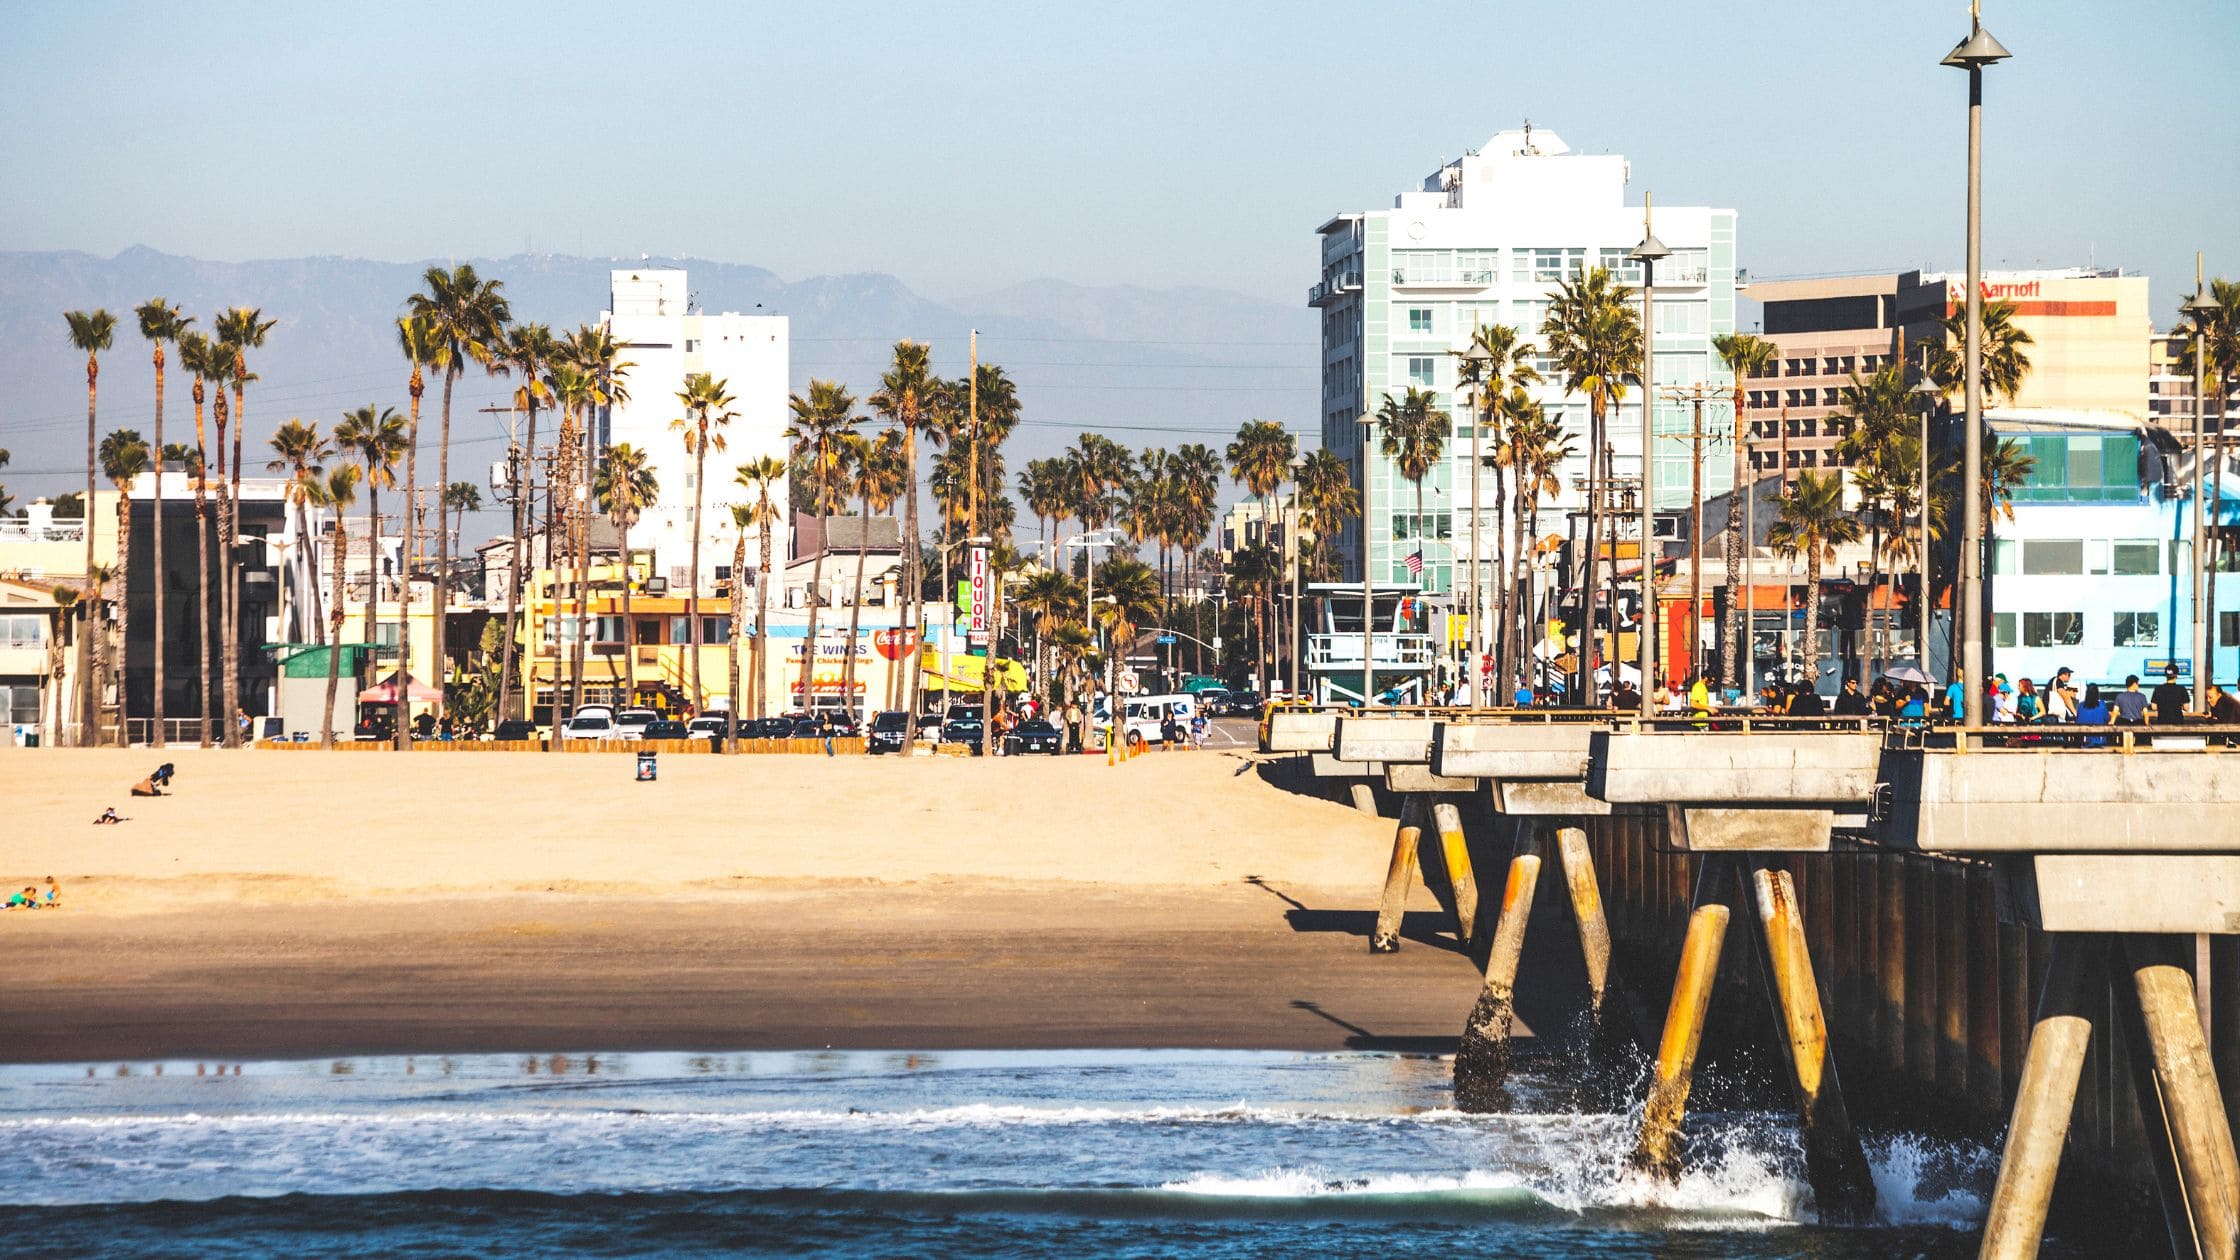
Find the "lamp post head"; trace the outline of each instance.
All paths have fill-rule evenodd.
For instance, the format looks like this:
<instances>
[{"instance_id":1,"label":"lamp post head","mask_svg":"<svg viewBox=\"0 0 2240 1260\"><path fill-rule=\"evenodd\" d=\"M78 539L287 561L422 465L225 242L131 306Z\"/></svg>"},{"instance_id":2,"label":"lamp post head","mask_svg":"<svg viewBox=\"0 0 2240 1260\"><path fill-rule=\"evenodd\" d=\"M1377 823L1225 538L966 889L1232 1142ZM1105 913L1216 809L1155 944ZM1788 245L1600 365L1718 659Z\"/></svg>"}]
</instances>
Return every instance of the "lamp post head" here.
<instances>
[{"instance_id":1,"label":"lamp post head","mask_svg":"<svg viewBox=\"0 0 2240 1260\"><path fill-rule=\"evenodd\" d=\"M1483 365L1492 362L1493 357L1483 346L1473 339L1468 348L1459 353L1459 358L1466 363L1478 365Z\"/></svg>"},{"instance_id":2,"label":"lamp post head","mask_svg":"<svg viewBox=\"0 0 2240 1260\"><path fill-rule=\"evenodd\" d=\"M1628 256L1632 260L1640 262L1653 262L1670 257L1671 251L1650 231Z\"/></svg>"},{"instance_id":3,"label":"lamp post head","mask_svg":"<svg viewBox=\"0 0 2240 1260\"><path fill-rule=\"evenodd\" d=\"M1960 43L1939 62L1943 66L1974 71L1999 61L2008 59L2013 55L1979 23L1972 28L1971 35Z\"/></svg>"},{"instance_id":4,"label":"lamp post head","mask_svg":"<svg viewBox=\"0 0 2240 1260\"><path fill-rule=\"evenodd\" d=\"M2220 311L2221 307L2205 290L2197 289L2196 293L2183 305L2182 312L2193 320L2197 334L2206 327Z\"/></svg>"}]
</instances>

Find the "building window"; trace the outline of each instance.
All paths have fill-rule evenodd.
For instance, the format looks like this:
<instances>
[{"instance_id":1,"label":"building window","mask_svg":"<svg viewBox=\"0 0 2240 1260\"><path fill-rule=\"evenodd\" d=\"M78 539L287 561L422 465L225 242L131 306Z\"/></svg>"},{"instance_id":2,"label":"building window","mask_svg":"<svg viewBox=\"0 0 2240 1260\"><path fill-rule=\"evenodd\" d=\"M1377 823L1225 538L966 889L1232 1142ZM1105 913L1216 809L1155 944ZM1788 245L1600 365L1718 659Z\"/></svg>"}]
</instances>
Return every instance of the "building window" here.
<instances>
[{"instance_id":1,"label":"building window","mask_svg":"<svg viewBox=\"0 0 2240 1260\"><path fill-rule=\"evenodd\" d=\"M2240 612L2232 611L2219 611L2218 616L2218 638L2222 646L2233 646L2240 643Z\"/></svg>"},{"instance_id":2,"label":"building window","mask_svg":"<svg viewBox=\"0 0 2240 1260\"><path fill-rule=\"evenodd\" d=\"M1428 389L1435 383L1436 356L1414 356L1407 359L1407 373L1409 382L1416 387Z\"/></svg>"},{"instance_id":3,"label":"building window","mask_svg":"<svg viewBox=\"0 0 2240 1260\"><path fill-rule=\"evenodd\" d=\"M2159 574L2159 545L2153 540L2128 541L2118 540L2112 544L2112 576L2154 576Z\"/></svg>"},{"instance_id":4,"label":"building window","mask_svg":"<svg viewBox=\"0 0 2240 1260\"><path fill-rule=\"evenodd\" d=\"M2027 612L2022 615L2022 646L2032 648L2074 646L2082 643L2083 617L2080 612Z\"/></svg>"},{"instance_id":5,"label":"building window","mask_svg":"<svg viewBox=\"0 0 2240 1260\"><path fill-rule=\"evenodd\" d=\"M1410 307L1407 313L1409 333L1420 335L1431 335L1433 331L1433 313L1430 308L1418 307Z\"/></svg>"},{"instance_id":6,"label":"building window","mask_svg":"<svg viewBox=\"0 0 2240 1260\"><path fill-rule=\"evenodd\" d=\"M45 639L46 616L42 615L27 615L0 616L0 648L33 649L43 647Z\"/></svg>"},{"instance_id":7,"label":"building window","mask_svg":"<svg viewBox=\"0 0 2240 1260\"><path fill-rule=\"evenodd\" d=\"M1994 613L1993 618L1993 644L1995 648L2013 648L2016 643L2016 613Z\"/></svg>"},{"instance_id":8,"label":"building window","mask_svg":"<svg viewBox=\"0 0 2240 1260\"><path fill-rule=\"evenodd\" d=\"M2112 646L2119 648L2159 647L2163 644L2160 629L2160 614L2156 611L2115 613Z\"/></svg>"},{"instance_id":9,"label":"building window","mask_svg":"<svg viewBox=\"0 0 2240 1260\"><path fill-rule=\"evenodd\" d=\"M2081 540L2028 539L2022 543L2022 574L2027 575L2080 575L2084 572L2083 559L2083 544Z\"/></svg>"}]
</instances>

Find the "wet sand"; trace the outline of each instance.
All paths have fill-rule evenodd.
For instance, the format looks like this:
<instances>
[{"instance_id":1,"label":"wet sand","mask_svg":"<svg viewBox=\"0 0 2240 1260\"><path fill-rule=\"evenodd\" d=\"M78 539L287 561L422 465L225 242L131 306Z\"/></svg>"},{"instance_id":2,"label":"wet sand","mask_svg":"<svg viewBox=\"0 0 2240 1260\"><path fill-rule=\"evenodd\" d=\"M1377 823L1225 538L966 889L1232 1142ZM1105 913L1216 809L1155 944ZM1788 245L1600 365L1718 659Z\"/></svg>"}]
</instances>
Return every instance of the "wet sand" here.
<instances>
[{"instance_id":1,"label":"wet sand","mask_svg":"<svg viewBox=\"0 0 2240 1260\"><path fill-rule=\"evenodd\" d=\"M1251 759L1210 753L1154 755L1115 769L1096 759L931 763L789 757L669 757L656 784L631 782L627 758L601 755L216 752L57 752L0 758L0 792L11 818L0 840L0 879L61 878L67 909L0 916L11 988L39 1018L0 1024L0 1061L294 1058L366 1053L798 1048L1196 1047L1450 1051L1478 982L1430 895L1418 890L1400 955L1365 952L1393 824L1264 783ZM177 797L128 801L120 789L161 758L179 764ZM119 828L88 825L111 802L134 819Z\"/></svg>"}]
</instances>

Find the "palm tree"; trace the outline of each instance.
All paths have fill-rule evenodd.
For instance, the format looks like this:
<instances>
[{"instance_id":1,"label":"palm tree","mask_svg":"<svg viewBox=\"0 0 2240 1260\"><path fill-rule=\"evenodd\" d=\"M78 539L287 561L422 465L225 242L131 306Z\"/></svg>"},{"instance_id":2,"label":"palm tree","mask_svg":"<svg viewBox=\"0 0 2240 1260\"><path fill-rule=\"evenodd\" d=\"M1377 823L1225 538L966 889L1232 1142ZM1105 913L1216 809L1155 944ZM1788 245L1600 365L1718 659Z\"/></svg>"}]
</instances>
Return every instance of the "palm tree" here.
<instances>
[{"instance_id":1,"label":"palm tree","mask_svg":"<svg viewBox=\"0 0 2240 1260\"><path fill-rule=\"evenodd\" d=\"M116 598L120 641L127 646L118 663L119 747L129 743L125 720L128 713L130 621L129 585L132 517L131 486L150 467L150 450L137 430L119 429L103 437L98 448L102 473L118 491L118 589Z\"/></svg>"},{"instance_id":2,"label":"palm tree","mask_svg":"<svg viewBox=\"0 0 2240 1260\"><path fill-rule=\"evenodd\" d=\"M454 481L447 485L442 496L442 506L450 516L451 544L455 554L463 545L464 515L482 510L483 505L478 485L470 481Z\"/></svg>"},{"instance_id":3,"label":"palm tree","mask_svg":"<svg viewBox=\"0 0 2240 1260\"><path fill-rule=\"evenodd\" d=\"M515 325L509 332L502 357L505 366L519 381L512 394L512 407L528 412L526 444L515 470L533 469L537 451L537 415L540 408L554 399L547 375L558 348L549 326L539 323ZM512 519L505 635L501 643L500 716L524 717L529 709L525 684L516 692L517 679L529 671L516 671L516 648L524 634L520 624L520 596L527 553L528 517L533 508L531 491L534 475L522 475L521 483L512 487Z\"/></svg>"},{"instance_id":4,"label":"palm tree","mask_svg":"<svg viewBox=\"0 0 2240 1260\"><path fill-rule=\"evenodd\" d=\"M295 510L297 538L309 540L307 504L315 503L324 461L334 453L315 423L308 424L293 417L276 430L269 442L276 456L266 464L267 471L286 472L290 479L285 495ZM325 642L316 579L314 575L311 603L316 641Z\"/></svg>"},{"instance_id":5,"label":"palm tree","mask_svg":"<svg viewBox=\"0 0 2240 1260\"><path fill-rule=\"evenodd\" d=\"M1500 553L1495 579L1495 676L1506 677L1510 614L1507 550L1499 547L1500 532L1507 517L1507 475L1510 465L1504 456L1505 434L1519 407L1530 405L1526 390L1540 381L1539 373L1526 358L1525 332L1508 324L1479 326L1472 335L1470 350L1461 356L1461 382L1475 389L1479 415L1473 430L1471 506L1474 523L1480 512L1476 469L1491 466L1495 472L1495 542ZM1473 525L1470 587L1472 624L1482 611L1479 542ZM1494 454L1484 454L1482 430L1489 428L1494 441Z\"/></svg>"},{"instance_id":6,"label":"palm tree","mask_svg":"<svg viewBox=\"0 0 2240 1260\"><path fill-rule=\"evenodd\" d=\"M581 395L572 408L583 417L569 459L568 491L572 503L581 502L594 471L597 415L601 409L627 402L629 395L623 380L635 365L620 358L620 347L607 326L579 326L561 348L561 356L580 378ZM583 628L571 650L573 687L577 704L583 700L584 655L588 645L589 614L590 522L588 513L579 509L574 513L575 615L578 626Z\"/></svg>"},{"instance_id":7,"label":"palm tree","mask_svg":"<svg viewBox=\"0 0 2240 1260\"><path fill-rule=\"evenodd\" d=\"M239 645L240 570L233 544L238 532L245 423L245 384L258 378L247 369L246 350L263 346L276 321L263 319L257 308L234 308L218 316L215 327L221 343L231 351L226 377L233 391L232 419L234 427L229 482L223 489L221 503L219 570L224 621L222 632L225 738L229 748L240 744L239 724L230 719L239 711ZM224 409L219 410L219 446L224 448ZM219 472L224 479L228 469L222 449Z\"/></svg>"},{"instance_id":8,"label":"palm tree","mask_svg":"<svg viewBox=\"0 0 2240 1260\"><path fill-rule=\"evenodd\" d=\"M180 365L193 376L192 396L195 410L195 443L190 475L193 483L198 557L197 675L201 680L203 699L199 746L211 747L214 716L211 701L216 692L208 685L212 657L209 643L211 570L207 465L204 422L205 381L224 378L217 360L222 350L206 337L190 331L183 334L178 341ZM219 391L219 402L223 402L222 385Z\"/></svg>"},{"instance_id":9,"label":"palm tree","mask_svg":"<svg viewBox=\"0 0 2240 1260\"><path fill-rule=\"evenodd\" d=\"M1514 552L1528 566L1519 581L1520 627L1517 661L1520 669L1529 669L1534 643L1545 635L1533 633L1534 622L1530 558L1539 542L1539 513L1543 501L1555 498L1561 491L1560 471L1576 454L1573 437L1560 423L1548 419L1540 410L1513 421L1509 441L1514 451L1511 464L1517 476L1518 513Z\"/></svg>"},{"instance_id":10,"label":"palm tree","mask_svg":"<svg viewBox=\"0 0 2240 1260\"><path fill-rule=\"evenodd\" d=\"M912 654L906 708L905 747L914 745L922 699L922 672L915 664L925 620L923 610L924 573L919 515L917 440L922 435L937 446L941 440L942 414L946 406L941 385L931 372L928 346L904 339L893 347L891 365L867 403L889 427L901 433L908 476L905 494L904 579L909 605L909 649Z\"/></svg>"},{"instance_id":11,"label":"palm tree","mask_svg":"<svg viewBox=\"0 0 2240 1260\"><path fill-rule=\"evenodd\" d=\"M65 634L82 646L84 640L83 635L69 629L83 610L79 606L81 593L74 587L58 585L53 589L56 612L56 637L51 641L48 674L56 683L50 688L52 695L52 718L49 729L58 745L62 739L65 690L60 681L63 677L63 651Z\"/></svg>"},{"instance_id":12,"label":"palm tree","mask_svg":"<svg viewBox=\"0 0 2240 1260\"><path fill-rule=\"evenodd\" d=\"M628 530L641 519L643 511L658 502L659 486L649 453L624 442L608 448L595 478L594 493L599 507L617 527L623 563L622 583L623 605L625 703L635 703L635 626L632 607L632 578ZM737 607L737 570L734 566L733 606ZM735 676L731 702L734 708L738 705ZM734 616L733 637L738 633Z\"/></svg>"},{"instance_id":13,"label":"palm tree","mask_svg":"<svg viewBox=\"0 0 2240 1260\"><path fill-rule=\"evenodd\" d=\"M726 752L738 752L735 743L739 712L746 703L740 664L740 644L744 636L744 614L745 600L742 586L745 571L747 530L754 520L753 506L746 504L733 504L730 511L735 530L735 536L729 604L729 631L726 644L727 660L728 702L726 706ZM758 641L757 662L761 661Z\"/></svg>"},{"instance_id":14,"label":"palm tree","mask_svg":"<svg viewBox=\"0 0 2240 1260\"><path fill-rule=\"evenodd\" d=\"M1045 654L1050 634L1062 623L1080 619L1083 613L1081 585L1069 575L1053 569L1042 569L1030 575L1015 598L1023 616L1031 618L1037 639L1036 672L1038 681L1046 686L1049 675Z\"/></svg>"},{"instance_id":15,"label":"palm tree","mask_svg":"<svg viewBox=\"0 0 2240 1260\"><path fill-rule=\"evenodd\" d=\"M2003 299L1986 302L1982 307L1981 388L1985 401L2004 398L2010 405L2033 366L2024 347L2035 343L2033 336L2012 322L2017 309L2012 301ZM1964 393L1965 369L1966 307L1964 302L1953 306L1943 321L1944 343L1929 354L1928 373L1948 399Z\"/></svg>"},{"instance_id":16,"label":"palm tree","mask_svg":"<svg viewBox=\"0 0 2240 1260\"><path fill-rule=\"evenodd\" d=\"M1278 423L1251 419L1241 426L1236 438L1228 445L1226 453L1231 477L1261 501L1262 538L1272 546L1279 526L1273 508L1273 496L1289 473L1289 464L1296 452L1295 438ZM1255 671L1265 683L1274 673L1267 632L1267 605L1261 602Z\"/></svg>"},{"instance_id":17,"label":"palm tree","mask_svg":"<svg viewBox=\"0 0 2240 1260\"><path fill-rule=\"evenodd\" d=\"M1420 555L1423 539L1430 536L1423 505L1423 481L1443 462L1451 428L1447 414L1435 406L1436 394L1410 385L1400 399L1387 394L1379 407L1380 455L1395 463L1398 473L1414 487L1416 505L1415 530Z\"/></svg>"},{"instance_id":18,"label":"palm tree","mask_svg":"<svg viewBox=\"0 0 2240 1260\"><path fill-rule=\"evenodd\" d=\"M583 703L583 663L579 648L588 630L584 623L587 558L578 544L579 535L589 524L576 494L584 455L583 428L589 425L595 394L594 379L563 351L550 368L549 385L561 416L548 482L548 511L545 564L552 574L553 626L573 626L565 632L566 646L556 646L551 701L557 726L562 694L561 678L568 679L566 708L571 712ZM577 596L573 614L568 609L567 592L571 583ZM559 752L563 746L555 743L550 750Z\"/></svg>"},{"instance_id":19,"label":"palm tree","mask_svg":"<svg viewBox=\"0 0 2240 1260\"><path fill-rule=\"evenodd\" d=\"M1880 562L1884 553L1883 530L1887 524L1895 537L1905 533L1895 505L1912 482L1920 447L1911 411L1911 393L1903 361L1889 361L1865 379L1854 373L1842 392L1842 406L1833 418L1848 425L1836 448L1837 457L1853 469L1852 482L1860 497L1871 535L1867 608L1871 624L1869 653L1880 658L1882 637L1873 601L1881 580Z\"/></svg>"},{"instance_id":20,"label":"palm tree","mask_svg":"<svg viewBox=\"0 0 2240 1260\"><path fill-rule=\"evenodd\" d=\"M1063 517L1066 511L1063 481L1063 461L1055 458L1031 459L1017 479L1018 494L1038 523L1038 541L1044 544L1042 549L1046 558L1050 523Z\"/></svg>"},{"instance_id":21,"label":"palm tree","mask_svg":"<svg viewBox=\"0 0 2240 1260\"><path fill-rule=\"evenodd\" d=\"M407 357L413 362L413 431L416 444L422 364L441 371L443 379L439 441L437 486L447 488L452 397L455 383L471 360L493 374L505 371L506 327L512 315L500 281L481 279L469 263L450 269L430 267L423 273L424 292L412 294L405 302L411 319L420 321L425 340L406 340ZM448 696L447 640L446 635L451 550L439 514L437 575L433 632L437 692L436 715L441 719ZM408 458L408 495L412 494L413 466ZM416 350L425 352L424 357L413 357Z\"/></svg>"},{"instance_id":22,"label":"palm tree","mask_svg":"<svg viewBox=\"0 0 2240 1260\"><path fill-rule=\"evenodd\" d=\"M847 440L860 420L851 414L855 400L839 382L812 379L808 396L792 395L789 404L792 418L785 435L794 445L813 510L819 519L820 537L824 531L824 524L843 502ZM821 583L824 557L829 548L821 541L813 562L800 688L801 711L806 714L814 709L813 674L818 645L818 616L825 597Z\"/></svg>"},{"instance_id":23,"label":"palm tree","mask_svg":"<svg viewBox=\"0 0 2240 1260\"><path fill-rule=\"evenodd\" d=\"M2210 467L2214 474L2204 482L2203 495L2212 513L2223 492L2219 485L2226 468L2231 396L2240 380L2240 283L2217 277L2209 282L2209 297L2215 309L2199 316L2189 310L2181 311L2179 333L2183 338L2178 370L2189 373L2194 370L2197 343L2202 347L2204 418L2208 399L2216 399L2217 415ZM2225 530L2217 527L2208 531L2207 575L2204 607L2217 609L2218 574L2224 566Z\"/></svg>"},{"instance_id":24,"label":"palm tree","mask_svg":"<svg viewBox=\"0 0 2240 1260\"><path fill-rule=\"evenodd\" d=\"M1085 533L1095 532L1113 521L1118 508L1118 491L1127 484L1133 470L1133 458L1125 447L1099 434L1083 433L1064 456L1071 511L1081 524ZM1099 567L1094 562L1094 547L1087 548L1087 601L1093 608L1096 601L1096 584Z\"/></svg>"},{"instance_id":25,"label":"palm tree","mask_svg":"<svg viewBox=\"0 0 2240 1260\"><path fill-rule=\"evenodd\" d=\"M686 453L694 459L691 568L687 595L693 700L695 712L704 702L700 658L703 637L699 611L701 515L704 497L706 457L710 450L721 452L725 446L724 429L737 415L726 381L717 381L705 372L687 376L684 388L676 396L685 414L671 421L670 429L681 434Z\"/></svg>"},{"instance_id":26,"label":"palm tree","mask_svg":"<svg viewBox=\"0 0 2240 1260\"><path fill-rule=\"evenodd\" d=\"M1841 474L1831 471L1824 476L1803 469L1780 499L1776 519L1768 532L1768 542L1776 552L1789 559L1804 554L1807 565L1805 656L1806 684L1817 685L1820 656L1818 635L1822 564L1835 558L1838 547L1856 542L1862 537L1859 522L1845 509Z\"/></svg>"},{"instance_id":27,"label":"palm tree","mask_svg":"<svg viewBox=\"0 0 2240 1260\"><path fill-rule=\"evenodd\" d=\"M336 447L355 456L364 470L363 483L368 493L368 572L363 624L363 641L378 663L376 615L381 575L379 490L384 486L395 487L396 463L404 456L409 438L405 420L396 415L394 408L368 404L346 414L335 428ZM396 677L399 693L396 708L399 726L405 725L406 701L404 672L401 655ZM344 566L338 550L338 569ZM400 551L400 570L404 558Z\"/></svg>"},{"instance_id":28,"label":"palm tree","mask_svg":"<svg viewBox=\"0 0 2240 1260\"><path fill-rule=\"evenodd\" d=\"M1733 377L1732 475L1723 545L1727 597L1726 620L1721 639L1722 680L1725 690L1737 690L1741 685L1741 659L1743 639L1740 592L1743 580L1743 490L1745 475L1746 381L1768 371L1777 357L1777 346L1749 333L1725 333L1713 337L1714 348ZM1757 475L1754 467L1746 473L1753 479Z\"/></svg>"},{"instance_id":29,"label":"palm tree","mask_svg":"<svg viewBox=\"0 0 2240 1260\"><path fill-rule=\"evenodd\" d=\"M1116 554L1097 569L1099 593L1091 607L1093 615L1107 627L1108 659L1125 656L1138 627L1153 618L1158 613L1158 593L1156 576L1149 566L1130 556Z\"/></svg>"},{"instance_id":30,"label":"palm tree","mask_svg":"<svg viewBox=\"0 0 2240 1260\"><path fill-rule=\"evenodd\" d=\"M165 344L176 341L192 321L162 298L155 298L135 309L141 335L151 343L155 383L153 439L153 490L152 567L155 575L153 618L153 680L152 743L156 748L165 746L165 627L166 621L163 490L164 456Z\"/></svg>"},{"instance_id":31,"label":"palm tree","mask_svg":"<svg viewBox=\"0 0 2240 1260\"><path fill-rule=\"evenodd\" d=\"M1178 446L1174 455L1173 468L1177 483L1177 516L1174 543L1181 556L1182 579L1185 589L1196 589L1196 554L1211 534L1216 518L1223 464L1219 454L1204 444L1190 443ZM1199 672L1204 673L1204 644L1193 644Z\"/></svg>"},{"instance_id":32,"label":"palm tree","mask_svg":"<svg viewBox=\"0 0 2240 1260\"><path fill-rule=\"evenodd\" d=\"M1500 576L1503 587L1501 614L1503 631L1495 675L1497 697L1506 691L1507 681L1520 670L1529 647L1521 589L1525 583L1523 539L1526 497L1546 421L1544 408L1521 387L1512 386L1508 393L1494 400L1489 412L1498 427L1495 453L1488 457L1502 475L1497 478L1497 520L1512 521L1514 547L1505 547ZM1509 569L1510 557L1517 556L1520 566L1519 580L1512 582ZM1513 512L1506 498L1513 483L1516 496Z\"/></svg>"},{"instance_id":33,"label":"palm tree","mask_svg":"<svg viewBox=\"0 0 2240 1260\"><path fill-rule=\"evenodd\" d=\"M773 561L773 534L781 511L775 487L787 474L786 462L771 456L762 456L738 466L733 484L751 493L752 499L747 506L749 522L759 531L760 553L756 585L755 681L756 717L767 718L766 694L767 666L766 658L768 590ZM734 577L734 603L737 599L737 581Z\"/></svg>"},{"instance_id":34,"label":"palm tree","mask_svg":"<svg viewBox=\"0 0 2240 1260\"><path fill-rule=\"evenodd\" d=\"M88 590L88 633L98 638L98 620L92 614L98 608L99 594L91 576L95 568L93 505L97 472L97 388L100 356L113 346L116 317L104 309L89 311L71 311L64 313L73 348L87 355L88 420L86 456L86 483L83 514ZM80 745L92 746L96 739L95 690L90 670L82 684Z\"/></svg>"},{"instance_id":35,"label":"palm tree","mask_svg":"<svg viewBox=\"0 0 2240 1260\"><path fill-rule=\"evenodd\" d=\"M886 511L907 488L907 471L902 462L901 436L888 429L873 437L848 434L847 489L858 498L860 506L858 542L847 654L844 667L843 692L850 705L854 704L857 651L870 523L874 511Z\"/></svg>"},{"instance_id":36,"label":"palm tree","mask_svg":"<svg viewBox=\"0 0 2240 1260\"><path fill-rule=\"evenodd\" d=\"M1561 284L1540 330L1548 350L1564 372L1566 392L1586 394L1590 408L1588 514L1585 544L1586 567L1579 585L1586 634L1594 635L1603 522L1613 461L1608 435L1609 411L1624 399L1627 384L1638 384L1643 338L1637 306L1604 266L1583 270ZM1585 652L1579 659L1578 696L1591 697L1593 663ZM1611 563L1609 607L1614 618L1616 603L1616 564ZM1602 654L1613 656L1611 642Z\"/></svg>"},{"instance_id":37,"label":"palm tree","mask_svg":"<svg viewBox=\"0 0 2240 1260\"><path fill-rule=\"evenodd\" d=\"M342 632L345 616L345 580L347 549L346 509L354 503L361 476L359 467L344 465L328 470L319 488L319 504L334 509L333 579L332 605L326 634L328 669L326 700L322 715L321 747L331 749L334 744L333 717L339 690L339 664L343 650Z\"/></svg>"},{"instance_id":38,"label":"palm tree","mask_svg":"<svg viewBox=\"0 0 2240 1260\"><path fill-rule=\"evenodd\" d=\"M401 513L403 543L400 559L400 625L398 667L399 685L395 745L400 751L409 749L412 737L405 691L410 674L410 616L412 569L417 551L417 455L420 411L426 383L425 369L434 368L446 372L446 397L449 392L449 349L439 324L429 315L413 314L396 320L399 346L410 368L408 379L409 415L404 455L404 502ZM443 602L439 576L434 632L435 672L438 676L440 711L444 648L442 624Z\"/></svg>"}]
</instances>

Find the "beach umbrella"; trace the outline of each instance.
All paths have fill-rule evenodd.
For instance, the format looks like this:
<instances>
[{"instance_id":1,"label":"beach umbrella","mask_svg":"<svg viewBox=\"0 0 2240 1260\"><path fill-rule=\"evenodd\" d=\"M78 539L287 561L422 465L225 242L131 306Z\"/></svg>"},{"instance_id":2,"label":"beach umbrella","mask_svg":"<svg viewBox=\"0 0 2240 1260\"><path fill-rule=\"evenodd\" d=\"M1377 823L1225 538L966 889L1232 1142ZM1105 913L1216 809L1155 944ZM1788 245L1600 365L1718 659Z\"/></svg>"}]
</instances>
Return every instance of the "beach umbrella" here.
<instances>
[{"instance_id":1,"label":"beach umbrella","mask_svg":"<svg viewBox=\"0 0 2240 1260\"><path fill-rule=\"evenodd\" d=\"M357 702L365 704L396 704L396 673L386 680L357 693ZM417 679L407 675L405 691L408 702L432 703L439 699L440 693Z\"/></svg>"},{"instance_id":2,"label":"beach umbrella","mask_svg":"<svg viewBox=\"0 0 2240 1260\"><path fill-rule=\"evenodd\" d=\"M1933 682L1931 676L1918 667L1910 664L1899 664L1886 669L1883 674L1884 678L1894 681L1928 685Z\"/></svg>"}]
</instances>

